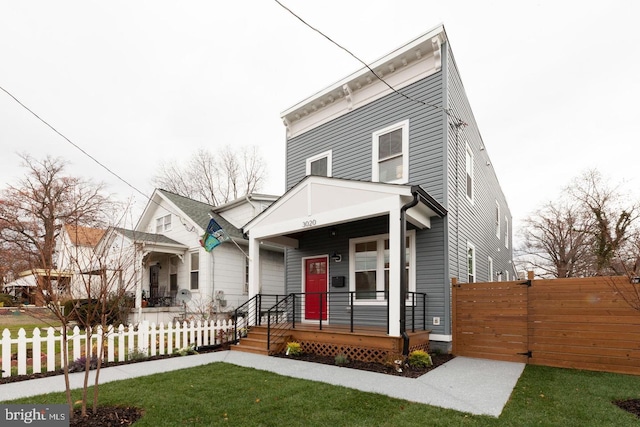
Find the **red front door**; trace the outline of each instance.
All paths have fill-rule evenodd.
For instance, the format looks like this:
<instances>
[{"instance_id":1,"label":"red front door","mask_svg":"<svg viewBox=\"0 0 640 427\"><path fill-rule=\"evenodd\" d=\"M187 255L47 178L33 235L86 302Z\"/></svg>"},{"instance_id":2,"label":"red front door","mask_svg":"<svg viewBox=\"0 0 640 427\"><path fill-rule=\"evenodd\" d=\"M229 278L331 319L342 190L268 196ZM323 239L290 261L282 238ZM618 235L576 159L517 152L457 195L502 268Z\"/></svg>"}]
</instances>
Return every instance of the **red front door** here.
<instances>
[{"instance_id":1,"label":"red front door","mask_svg":"<svg viewBox=\"0 0 640 427\"><path fill-rule=\"evenodd\" d=\"M327 257L321 258L305 259L305 290L306 294L305 301L305 320L327 320Z\"/></svg>"}]
</instances>

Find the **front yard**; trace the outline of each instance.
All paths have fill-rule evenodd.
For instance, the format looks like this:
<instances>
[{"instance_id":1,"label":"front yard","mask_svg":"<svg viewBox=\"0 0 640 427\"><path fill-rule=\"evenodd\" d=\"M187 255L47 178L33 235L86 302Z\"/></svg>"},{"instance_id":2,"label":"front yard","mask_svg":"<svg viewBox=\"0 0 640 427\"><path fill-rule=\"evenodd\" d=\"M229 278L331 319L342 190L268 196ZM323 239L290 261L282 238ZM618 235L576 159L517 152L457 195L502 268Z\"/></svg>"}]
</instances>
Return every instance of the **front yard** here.
<instances>
[{"instance_id":1,"label":"front yard","mask_svg":"<svg viewBox=\"0 0 640 427\"><path fill-rule=\"evenodd\" d=\"M501 416L497 419L484 416L476 416L326 384L280 376L275 374L223 363L215 363L209 365L129 380L105 384L100 387L100 401L102 405L135 406L144 409L144 415L135 426L170 426L183 425L200 426L223 425L246 426L327 426L409 426L418 425L441 426L531 426L535 425L552 426L637 426L640 420L614 405L613 399L640 398L640 377L534 366L527 366ZM64 403L65 399L62 393L20 399L12 403ZM75 391L74 399L79 398L80 391Z\"/></svg>"}]
</instances>

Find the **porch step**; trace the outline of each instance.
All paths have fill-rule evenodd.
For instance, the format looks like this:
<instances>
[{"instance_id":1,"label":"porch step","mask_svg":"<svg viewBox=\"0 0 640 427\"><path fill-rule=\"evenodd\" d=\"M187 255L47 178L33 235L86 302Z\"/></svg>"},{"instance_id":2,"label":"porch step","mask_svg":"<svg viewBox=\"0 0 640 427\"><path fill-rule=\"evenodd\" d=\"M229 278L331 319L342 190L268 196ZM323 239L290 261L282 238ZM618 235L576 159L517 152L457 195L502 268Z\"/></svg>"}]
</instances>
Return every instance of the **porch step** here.
<instances>
[{"instance_id":1,"label":"porch step","mask_svg":"<svg viewBox=\"0 0 640 427\"><path fill-rule=\"evenodd\" d=\"M231 350L236 351L241 351L258 354L269 355L268 346L267 331L266 327L257 326L252 328L251 328L246 337L241 338L238 344L230 347ZM288 340L290 340L290 336L288 334L285 336L271 338L271 350L272 352L280 347Z\"/></svg>"}]
</instances>

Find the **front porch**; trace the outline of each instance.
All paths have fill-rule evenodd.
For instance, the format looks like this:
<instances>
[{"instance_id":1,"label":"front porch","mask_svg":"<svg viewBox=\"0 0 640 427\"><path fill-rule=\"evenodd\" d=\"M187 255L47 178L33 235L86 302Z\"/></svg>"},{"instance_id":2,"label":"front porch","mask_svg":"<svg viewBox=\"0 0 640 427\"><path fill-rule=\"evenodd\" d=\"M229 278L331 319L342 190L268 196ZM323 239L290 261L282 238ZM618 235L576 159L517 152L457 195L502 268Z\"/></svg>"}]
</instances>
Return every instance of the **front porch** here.
<instances>
[{"instance_id":1,"label":"front porch","mask_svg":"<svg viewBox=\"0 0 640 427\"><path fill-rule=\"evenodd\" d=\"M294 293L287 295L275 295L259 294L234 311L236 346L232 346L232 350L268 355L284 353L288 342L295 341L300 343L303 352L327 356L346 355L349 359L367 362L383 362L390 357L395 357L417 349L429 350L429 332L426 319L427 295L423 293L409 293L406 304L406 334L394 335L390 333L390 312L387 292L381 292L379 296L368 294L381 303L373 311L371 306L358 304L357 292L334 292Z\"/></svg>"}]
</instances>

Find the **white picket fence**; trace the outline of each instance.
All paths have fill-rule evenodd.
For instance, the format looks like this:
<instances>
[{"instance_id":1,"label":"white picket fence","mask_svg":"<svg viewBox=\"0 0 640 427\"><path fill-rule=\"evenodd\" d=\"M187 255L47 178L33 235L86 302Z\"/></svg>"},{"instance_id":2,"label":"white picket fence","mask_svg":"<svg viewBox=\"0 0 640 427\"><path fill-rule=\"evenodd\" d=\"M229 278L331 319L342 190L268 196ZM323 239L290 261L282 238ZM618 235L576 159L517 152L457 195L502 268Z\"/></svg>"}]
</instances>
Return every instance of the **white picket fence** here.
<instances>
[{"instance_id":1,"label":"white picket fence","mask_svg":"<svg viewBox=\"0 0 640 427\"><path fill-rule=\"evenodd\" d=\"M192 345L196 347L216 345L233 339L234 323L230 320L208 321L159 324L144 322L138 325L108 327L106 334L102 334L101 326L92 334L82 331L76 326L67 336L67 349L70 363L87 354L86 339L90 334L91 343L88 347L89 357L93 357L104 344L104 360L108 362L125 361L129 358L172 354L174 350L188 347ZM12 365L17 367L17 375L24 375L28 373L41 373L45 364L47 371L55 371L63 365L62 340L61 329L51 327L43 330L35 328L29 338L24 328L18 331L17 338L12 338L10 329L4 329L0 343L2 377L12 376ZM28 347L30 343L32 357L28 357Z\"/></svg>"}]
</instances>

